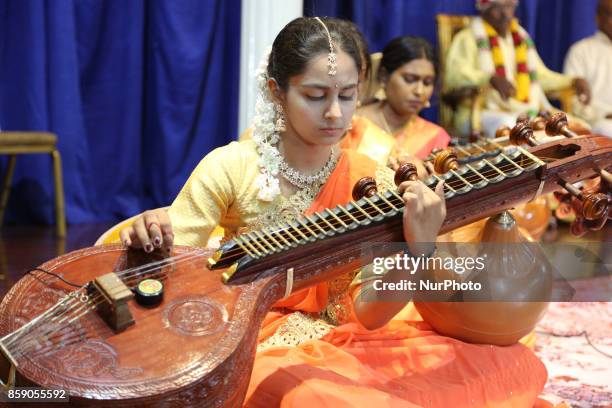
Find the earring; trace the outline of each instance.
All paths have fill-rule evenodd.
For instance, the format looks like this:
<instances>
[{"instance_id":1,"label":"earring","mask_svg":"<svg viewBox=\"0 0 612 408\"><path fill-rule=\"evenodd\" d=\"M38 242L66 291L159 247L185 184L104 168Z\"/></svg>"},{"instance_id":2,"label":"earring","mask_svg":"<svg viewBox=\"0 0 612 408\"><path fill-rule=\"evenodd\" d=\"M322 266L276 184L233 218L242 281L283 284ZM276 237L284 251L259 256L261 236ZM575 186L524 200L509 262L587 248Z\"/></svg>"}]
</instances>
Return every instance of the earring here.
<instances>
[{"instance_id":1,"label":"earring","mask_svg":"<svg viewBox=\"0 0 612 408\"><path fill-rule=\"evenodd\" d=\"M353 129L352 120L349 124L348 128L347 126L347 131L351 131Z\"/></svg>"},{"instance_id":2,"label":"earring","mask_svg":"<svg viewBox=\"0 0 612 408\"><path fill-rule=\"evenodd\" d=\"M276 104L277 118L276 117L275 127L275 131L278 132L282 132L286 131L285 121L285 117L282 105L278 104Z\"/></svg>"},{"instance_id":3,"label":"earring","mask_svg":"<svg viewBox=\"0 0 612 408\"><path fill-rule=\"evenodd\" d=\"M427 108L431 107L431 104L429 100L428 100L424 103L424 107Z\"/></svg>"}]
</instances>

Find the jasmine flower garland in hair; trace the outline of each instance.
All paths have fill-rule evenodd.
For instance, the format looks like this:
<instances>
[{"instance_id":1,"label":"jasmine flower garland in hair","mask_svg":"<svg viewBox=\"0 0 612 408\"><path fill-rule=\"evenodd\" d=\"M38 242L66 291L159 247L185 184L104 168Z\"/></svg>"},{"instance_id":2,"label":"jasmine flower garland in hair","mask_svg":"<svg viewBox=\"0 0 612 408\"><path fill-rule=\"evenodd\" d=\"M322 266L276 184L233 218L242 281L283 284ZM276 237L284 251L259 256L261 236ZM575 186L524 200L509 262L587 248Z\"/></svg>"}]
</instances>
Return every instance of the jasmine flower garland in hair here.
<instances>
[{"instance_id":1,"label":"jasmine flower garland in hair","mask_svg":"<svg viewBox=\"0 0 612 408\"><path fill-rule=\"evenodd\" d=\"M252 126L253 130L252 137L257 146L259 157L260 174L256 179L255 183L259 190L258 199L270 202L280 193L280 186L278 177L280 164L282 159L278 150L275 146L279 143L280 138L274 127L276 113L275 106L269 94L267 68L271 46L265 53L258 69L256 73L256 77L259 90L256 103L255 113Z\"/></svg>"}]
</instances>

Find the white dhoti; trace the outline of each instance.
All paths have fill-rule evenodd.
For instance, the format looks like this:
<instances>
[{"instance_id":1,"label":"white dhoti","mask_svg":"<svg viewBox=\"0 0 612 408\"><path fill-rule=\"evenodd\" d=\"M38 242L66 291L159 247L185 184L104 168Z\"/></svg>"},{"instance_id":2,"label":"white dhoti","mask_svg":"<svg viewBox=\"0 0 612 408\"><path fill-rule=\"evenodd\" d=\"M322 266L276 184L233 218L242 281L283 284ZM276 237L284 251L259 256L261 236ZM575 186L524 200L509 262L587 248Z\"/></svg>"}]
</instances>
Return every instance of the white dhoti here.
<instances>
[{"instance_id":1,"label":"white dhoti","mask_svg":"<svg viewBox=\"0 0 612 408\"><path fill-rule=\"evenodd\" d=\"M592 127L592 133L595 134L600 134L612 138L612 119L602 119L595 122Z\"/></svg>"}]
</instances>

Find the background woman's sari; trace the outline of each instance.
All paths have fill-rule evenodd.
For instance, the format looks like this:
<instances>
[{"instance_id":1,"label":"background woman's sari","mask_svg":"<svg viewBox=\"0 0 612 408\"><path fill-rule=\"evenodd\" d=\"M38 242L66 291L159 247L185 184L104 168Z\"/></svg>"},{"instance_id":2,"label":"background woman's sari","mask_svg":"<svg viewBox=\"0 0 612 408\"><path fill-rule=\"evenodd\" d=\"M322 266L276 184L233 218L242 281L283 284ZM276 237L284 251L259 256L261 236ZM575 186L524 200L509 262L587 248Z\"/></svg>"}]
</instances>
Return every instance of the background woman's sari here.
<instances>
[{"instance_id":1,"label":"background woman's sari","mask_svg":"<svg viewBox=\"0 0 612 408\"><path fill-rule=\"evenodd\" d=\"M441 127L418 116L408 123L400 130L394 134L396 142L395 147L396 153L408 153L413 155L420 159L424 159L436 148L442 149L447 147L450 141L450 137L445 130Z\"/></svg>"}]
</instances>

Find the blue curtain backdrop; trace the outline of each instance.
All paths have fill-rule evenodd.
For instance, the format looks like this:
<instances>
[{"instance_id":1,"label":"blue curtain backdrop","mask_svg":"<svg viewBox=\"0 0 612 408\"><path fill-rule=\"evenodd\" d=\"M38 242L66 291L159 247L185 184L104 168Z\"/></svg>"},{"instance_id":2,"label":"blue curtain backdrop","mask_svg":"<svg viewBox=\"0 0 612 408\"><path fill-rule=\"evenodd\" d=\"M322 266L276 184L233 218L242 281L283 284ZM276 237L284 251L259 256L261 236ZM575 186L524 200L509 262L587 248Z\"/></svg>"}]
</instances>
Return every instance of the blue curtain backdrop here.
<instances>
[{"instance_id":1,"label":"blue curtain backdrop","mask_svg":"<svg viewBox=\"0 0 612 408\"><path fill-rule=\"evenodd\" d=\"M344 18L354 21L364 34L373 52L381 51L389 40L400 35L416 35L424 37L437 47L436 26L435 16L442 13L476 15L475 0L304 0L304 15L313 16L317 15ZM570 46L576 41L593 34L596 30L595 15L597 0L520 0L516 14L524 28L530 33L543 60L548 67L558 71L562 70L565 55ZM437 120L437 101L432 101L432 108L425 110L422 115L431 120Z\"/></svg>"},{"instance_id":2,"label":"blue curtain backdrop","mask_svg":"<svg viewBox=\"0 0 612 408\"><path fill-rule=\"evenodd\" d=\"M169 204L202 156L210 150L235 138L237 131L240 40L240 0L0 0L0 127L5 130L48 130L58 134L63 163L67 218L72 223L122 219L145 209ZM352 19L364 31L373 51L379 50L393 37L404 34L421 35L435 43L435 14L440 13L471 14L475 13L474 0L304 0L305 15L327 15ZM566 50L573 42L594 32L595 0L522 0L516 14L532 35L545 62L553 69L560 69ZM49 158L36 155L19 156L9 207L9 221L53 223L53 184ZM424 114L430 119L436 120L436 104ZM3 175L4 160L0 168Z\"/></svg>"},{"instance_id":3,"label":"blue curtain backdrop","mask_svg":"<svg viewBox=\"0 0 612 408\"><path fill-rule=\"evenodd\" d=\"M4 130L45 130L57 133L63 164L67 218L70 223L102 221L125 218L147 208L169 204L204 153L235 138L237 131L240 40L240 0L103 0L0 0L0 127ZM50 158L39 155L20 155L18 159L9 206L9 221L53 223L53 186Z\"/></svg>"}]
</instances>

